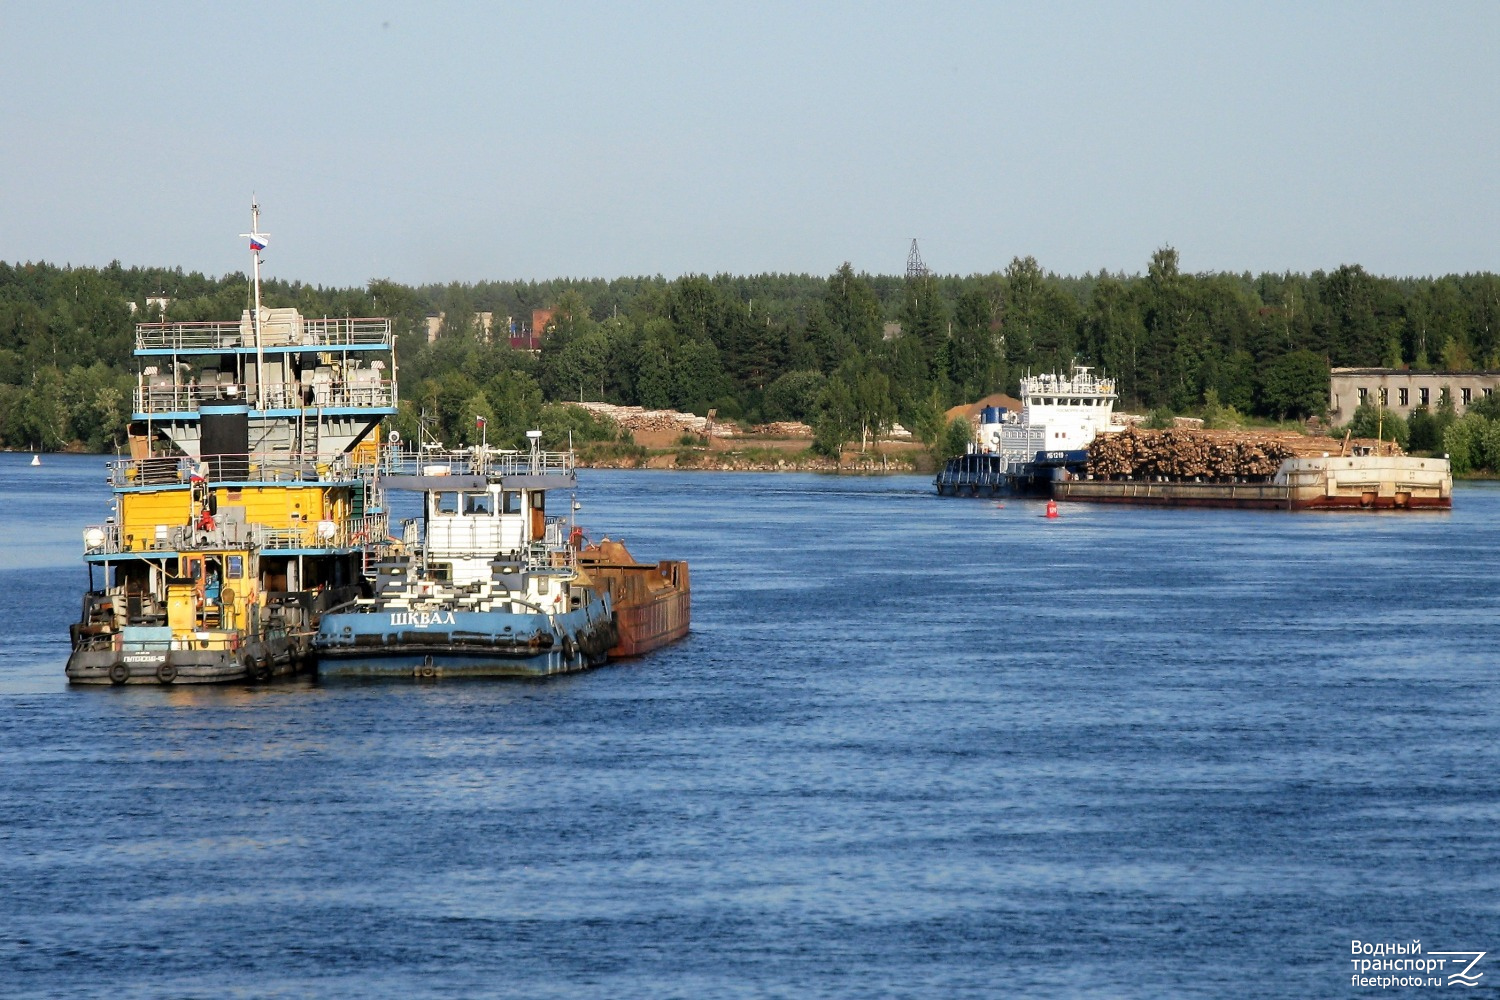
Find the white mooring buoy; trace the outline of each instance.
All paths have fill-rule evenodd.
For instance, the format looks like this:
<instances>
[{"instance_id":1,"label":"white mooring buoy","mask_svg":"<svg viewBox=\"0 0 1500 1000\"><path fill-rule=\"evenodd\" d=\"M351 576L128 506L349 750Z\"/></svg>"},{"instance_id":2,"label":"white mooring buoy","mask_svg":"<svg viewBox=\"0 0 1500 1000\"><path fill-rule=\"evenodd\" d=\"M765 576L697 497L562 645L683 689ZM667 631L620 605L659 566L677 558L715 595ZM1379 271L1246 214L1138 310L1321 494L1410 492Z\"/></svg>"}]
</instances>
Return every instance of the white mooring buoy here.
<instances>
[{"instance_id":1,"label":"white mooring buoy","mask_svg":"<svg viewBox=\"0 0 1500 1000\"><path fill-rule=\"evenodd\" d=\"M42 464L40 460L39 455L34 454L30 466L39 466Z\"/></svg>"}]
</instances>

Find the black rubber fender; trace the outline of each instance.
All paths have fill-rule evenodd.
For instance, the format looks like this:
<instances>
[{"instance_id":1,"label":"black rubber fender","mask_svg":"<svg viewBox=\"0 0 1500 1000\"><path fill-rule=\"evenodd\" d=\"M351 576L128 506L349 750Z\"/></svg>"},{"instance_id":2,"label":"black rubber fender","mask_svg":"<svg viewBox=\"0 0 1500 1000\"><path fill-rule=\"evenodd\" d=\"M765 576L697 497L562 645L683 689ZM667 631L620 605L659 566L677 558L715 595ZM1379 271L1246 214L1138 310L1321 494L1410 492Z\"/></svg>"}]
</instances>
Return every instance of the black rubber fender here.
<instances>
[{"instance_id":1,"label":"black rubber fender","mask_svg":"<svg viewBox=\"0 0 1500 1000\"><path fill-rule=\"evenodd\" d=\"M126 683L130 676L130 669L125 663L114 663L109 670L109 677L112 683L116 685L122 685Z\"/></svg>"},{"instance_id":2,"label":"black rubber fender","mask_svg":"<svg viewBox=\"0 0 1500 1000\"><path fill-rule=\"evenodd\" d=\"M164 662L157 668L156 675L158 681L163 684L170 684L174 683L178 676L178 668L173 664L169 662Z\"/></svg>"},{"instance_id":3,"label":"black rubber fender","mask_svg":"<svg viewBox=\"0 0 1500 1000\"><path fill-rule=\"evenodd\" d=\"M256 658L246 653L243 659L243 666L248 678L257 681L264 681L269 679L272 673L270 656L266 655Z\"/></svg>"}]
</instances>

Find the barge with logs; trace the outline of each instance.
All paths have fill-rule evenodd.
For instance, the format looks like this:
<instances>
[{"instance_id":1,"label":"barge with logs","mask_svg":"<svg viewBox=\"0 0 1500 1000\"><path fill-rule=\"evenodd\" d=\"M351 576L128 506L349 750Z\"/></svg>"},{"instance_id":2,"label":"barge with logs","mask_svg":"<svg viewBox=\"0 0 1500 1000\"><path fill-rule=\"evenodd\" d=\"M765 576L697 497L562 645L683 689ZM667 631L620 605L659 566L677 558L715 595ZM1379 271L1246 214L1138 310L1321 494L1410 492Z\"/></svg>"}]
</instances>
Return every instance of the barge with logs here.
<instances>
[{"instance_id":1,"label":"barge with logs","mask_svg":"<svg viewBox=\"0 0 1500 1000\"><path fill-rule=\"evenodd\" d=\"M1452 475L1448 459L1402 455L1390 443L1350 443L1272 432L1223 432L1183 429L1145 430L1125 426L1112 413L1116 397L1113 381L1093 376L1087 368L1075 365L1070 375L1028 376L1021 381L1023 407L1018 415L992 406L982 411L975 437L966 454L949 460L934 480L939 495L1046 497L1055 500L1152 505L1301 510L1355 509L1412 511L1451 509Z\"/></svg>"}]
</instances>

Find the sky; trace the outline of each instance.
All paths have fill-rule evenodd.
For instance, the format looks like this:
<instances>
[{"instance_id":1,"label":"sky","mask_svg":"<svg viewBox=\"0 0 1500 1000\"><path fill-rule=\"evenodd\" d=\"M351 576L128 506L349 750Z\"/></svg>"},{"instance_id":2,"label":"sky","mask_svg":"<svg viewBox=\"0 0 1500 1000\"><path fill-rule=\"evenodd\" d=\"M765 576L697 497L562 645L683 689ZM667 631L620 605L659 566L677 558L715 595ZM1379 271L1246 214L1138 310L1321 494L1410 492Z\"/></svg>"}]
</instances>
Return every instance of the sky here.
<instances>
[{"instance_id":1,"label":"sky","mask_svg":"<svg viewBox=\"0 0 1500 1000\"><path fill-rule=\"evenodd\" d=\"M0 261L168 266L215 275L248 269L249 201L260 201L267 276L346 287L381 277L410 284L703 273L831 273L844 261L873 274L901 274L914 237L930 269L943 274L991 273L1028 254L1053 273L1142 272L1158 247L1176 247L1183 271L1309 271L1356 263L1377 274L1418 276L1500 269L1500 3L705 3L82 3L9 0L0 10Z\"/></svg>"}]
</instances>

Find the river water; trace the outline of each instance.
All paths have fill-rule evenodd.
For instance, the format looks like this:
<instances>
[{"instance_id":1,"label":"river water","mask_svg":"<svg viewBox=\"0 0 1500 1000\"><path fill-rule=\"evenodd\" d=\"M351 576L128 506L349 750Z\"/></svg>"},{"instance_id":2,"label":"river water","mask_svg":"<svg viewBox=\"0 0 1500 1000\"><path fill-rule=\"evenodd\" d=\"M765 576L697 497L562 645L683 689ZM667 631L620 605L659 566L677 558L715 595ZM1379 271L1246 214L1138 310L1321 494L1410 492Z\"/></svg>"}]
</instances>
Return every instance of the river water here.
<instances>
[{"instance_id":1,"label":"river water","mask_svg":"<svg viewBox=\"0 0 1500 1000\"><path fill-rule=\"evenodd\" d=\"M66 689L66 631L85 585L80 530L107 513L102 458L0 456L0 995L50 997L1340 997L1386 991L1351 983L1351 940L1493 953L1472 970L1500 982L1500 718L1495 649L1500 488L1461 484L1451 515L1303 514L1068 506L1051 522L1036 502L941 499L918 477L583 472L583 524L625 539L638 557L691 560L695 624L688 640L643 660L543 682L277 683L256 688Z\"/></svg>"}]
</instances>

